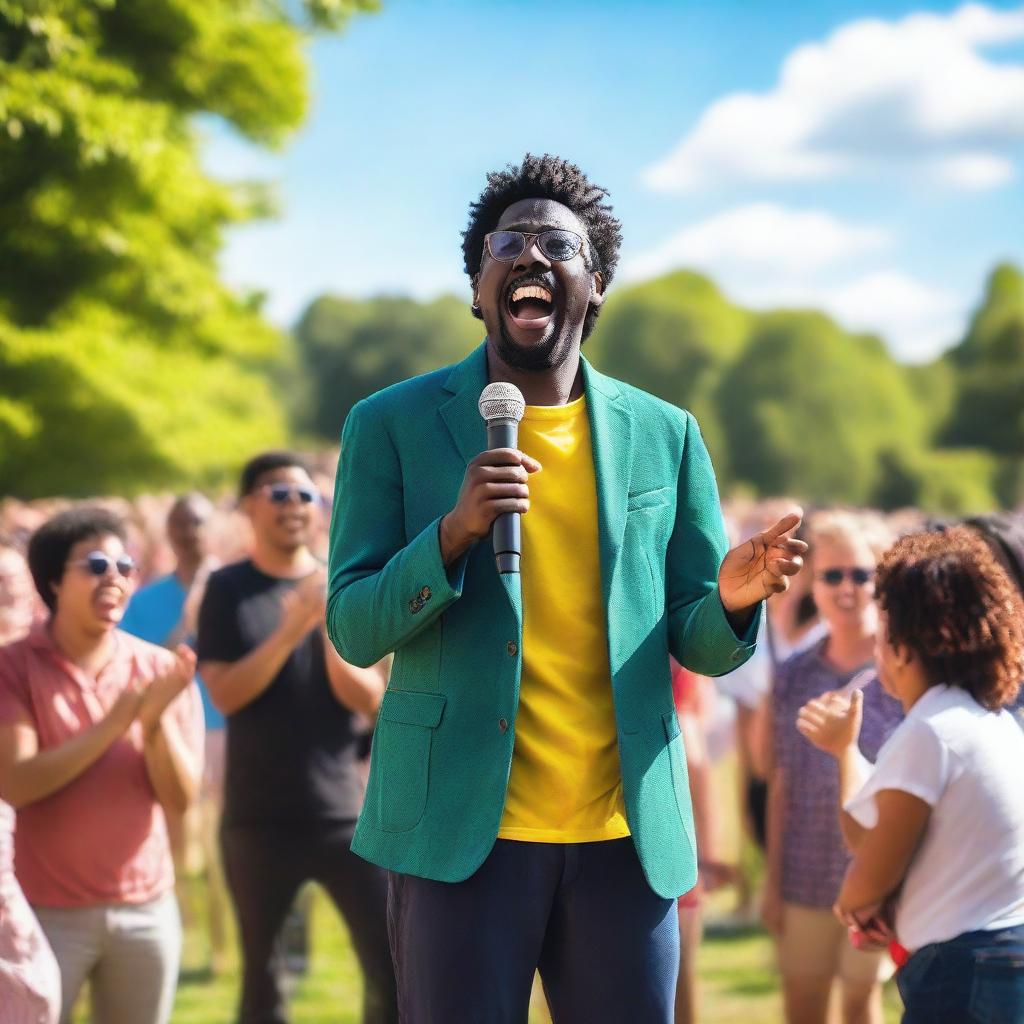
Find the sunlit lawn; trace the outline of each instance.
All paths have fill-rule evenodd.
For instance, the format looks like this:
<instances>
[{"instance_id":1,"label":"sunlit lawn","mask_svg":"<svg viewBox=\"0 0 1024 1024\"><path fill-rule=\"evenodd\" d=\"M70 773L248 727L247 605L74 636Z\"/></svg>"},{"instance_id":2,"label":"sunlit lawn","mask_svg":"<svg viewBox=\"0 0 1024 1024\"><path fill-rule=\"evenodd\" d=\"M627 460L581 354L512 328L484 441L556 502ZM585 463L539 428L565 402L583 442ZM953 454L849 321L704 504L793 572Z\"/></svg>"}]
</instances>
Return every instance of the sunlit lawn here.
<instances>
[{"instance_id":1,"label":"sunlit lawn","mask_svg":"<svg viewBox=\"0 0 1024 1024\"><path fill-rule=\"evenodd\" d=\"M710 927L698 957L700 1024L775 1024L781 1020L781 999L774 970L771 943L760 930L751 928L724 930L714 924L732 909L733 892L716 894L709 910ZM358 1024L360 1004L360 984L357 966L345 928L324 895L316 889L311 904L312 948L308 973L295 983L291 1002L293 1024ZM183 969L172 1024L231 1024L234 1020L238 988L238 958L232 950L223 971L214 978L204 969L210 958L202 920L206 901L203 880L194 877L188 883L191 922L187 922ZM716 768L719 801L725 805L736 790L733 763L728 759ZM893 984L886 990L886 1024L898 1023L901 1005ZM725 855L730 858L738 843L736 824L727 818L723 823ZM530 1024L547 1024L549 1020L538 987ZM757 857L744 857L755 876L758 872ZM77 1024L85 1024L89 1016L83 1011L76 1016Z\"/></svg>"},{"instance_id":2,"label":"sunlit lawn","mask_svg":"<svg viewBox=\"0 0 1024 1024\"><path fill-rule=\"evenodd\" d=\"M706 937L700 952L698 966L701 989L701 1024L773 1024L781 1020L781 1001L778 994L770 943L761 932L748 929ZM295 1024L358 1024L360 987L355 960L344 928L324 896L317 892L312 905L313 950L308 975L297 983L292 1003L292 1016ZM232 1021L237 993L237 969L233 959L228 972L215 979L187 971L180 987L172 1024L227 1024ZM186 949L186 964L205 962L206 952L201 940L193 933ZM899 1000L894 990L888 986L886 1024L894 1024L899 1020ZM538 992L531 1024L546 1024L549 1020Z\"/></svg>"}]
</instances>

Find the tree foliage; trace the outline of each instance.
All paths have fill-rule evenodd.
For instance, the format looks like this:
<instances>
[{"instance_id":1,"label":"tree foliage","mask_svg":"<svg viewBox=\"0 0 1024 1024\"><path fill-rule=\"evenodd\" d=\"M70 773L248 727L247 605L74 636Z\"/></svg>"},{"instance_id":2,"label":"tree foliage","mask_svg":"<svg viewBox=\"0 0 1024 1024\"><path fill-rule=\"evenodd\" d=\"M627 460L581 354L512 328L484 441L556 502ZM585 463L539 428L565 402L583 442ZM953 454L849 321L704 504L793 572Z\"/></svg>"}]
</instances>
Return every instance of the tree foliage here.
<instances>
[{"instance_id":1,"label":"tree foliage","mask_svg":"<svg viewBox=\"0 0 1024 1024\"><path fill-rule=\"evenodd\" d=\"M307 375L311 395L308 409L299 416L299 426L332 441L337 441L348 410L363 397L400 380L458 361L483 339L483 325L469 314L468 304L448 295L425 304L406 297L383 296L360 301L324 295L313 302L303 315L295 331L299 357Z\"/></svg>"},{"instance_id":2,"label":"tree foliage","mask_svg":"<svg viewBox=\"0 0 1024 1024\"><path fill-rule=\"evenodd\" d=\"M957 383L954 409L943 438L951 446L979 446L1007 456L1024 456L1024 275L1015 267L1005 264L996 268L990 276L984 300L974 315L965 339L947 355L948 361L956 370Z\"/></svg>"},{"instance_id":3,"label":"tree foliage","mask_svg":"<svg viewBox=\"0 0 1024 1024\"><path fill-rule=\"evenodd\" d=\"M306 66L301 46L307 27L338 27L353 11L374 6L367 0L311 0L304 6L273 0L0 0L0 491L25 495L133 490L221 473L258 447L283 440L287 425L264 372L280 358L281 338L260 316L257 301L233 293L219 282L216 261L226 226L270 212L269 195L255 186L214 182L200 168L193 114L216 114L252 141L276 147L300 124L307 106Z\"/></svg>"},{"instance_id":4,"label":"tree foliage","mask_svg":"<svg viewBox=\"0 0 1024 1024\"><path fill-rule=\"evenodd\" d=\"M599 368L696 413L711 450L723 489L766 495L787 493L816 502L874 503L889 508L915 504L933 512L976 512L1024 501L1024 445L1014 446L1006 424L1024 408L1024 360L1016 341L1024 307L1019 271L1003 266L994 273L963 344L947 356L921 366L900 366L878 338L848 333L828 317L809 311L750 312L732 304L707 278L685 271L612 292L585 352ZM480 339L480 324L469 317L466 303L449 297L427 304L397 298L358 300L323 297L311 305L297 328L297 345L313 395L302 425L333 442L350 406L374 390L457 359Z\"/></svg>"},{"instance_id":5,"label":"tree foliage","mask_svg":"<svg viewBox=\"0 0 1024 1024\"><path fill-rule=\"evenodd\" d=\"M862 502L876 487L881 453L920 447L925 429L919 406L898 368L877 339L849 335L826 317L819 313L781 312L759 317L743 356L735 361L718 388L717 403L727 436L733 478L751 484L757 493L793 493L816 502Z\"/></svg>"}]
</instances>

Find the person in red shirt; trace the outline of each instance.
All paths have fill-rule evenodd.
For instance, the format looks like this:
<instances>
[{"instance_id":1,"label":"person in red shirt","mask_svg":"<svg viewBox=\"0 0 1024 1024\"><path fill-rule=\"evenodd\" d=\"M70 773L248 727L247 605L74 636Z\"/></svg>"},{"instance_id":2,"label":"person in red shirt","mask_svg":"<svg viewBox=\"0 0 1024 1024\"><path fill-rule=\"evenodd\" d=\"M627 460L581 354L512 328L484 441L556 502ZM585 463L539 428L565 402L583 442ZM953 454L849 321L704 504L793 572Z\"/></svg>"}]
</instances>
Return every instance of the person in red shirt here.
<instances>
[{"instance_id":1,"label":"person in red shirt","mask_svg":"<svg viewBox=\"0 0 1024 1024\"><path fill-rule=\"evenodd\" d=\"M203 720L200 697L193 679L195 656L184 646L172 652L125 634L117 628L134 585L134 562L125 549L126 531L120 518L101 508L78 507L59 514L39 528L29 542L28 561L36 588L51 614L24 639L0 649L0 796L17 810L15 863L18 879L58 959L63 993L61 1022L69 1021L83 982L90 980L93 1024L164 1024L171 1015L182 939L164 809L181 813L197 795L202 771Z\"/></svg>"}]
</instances>

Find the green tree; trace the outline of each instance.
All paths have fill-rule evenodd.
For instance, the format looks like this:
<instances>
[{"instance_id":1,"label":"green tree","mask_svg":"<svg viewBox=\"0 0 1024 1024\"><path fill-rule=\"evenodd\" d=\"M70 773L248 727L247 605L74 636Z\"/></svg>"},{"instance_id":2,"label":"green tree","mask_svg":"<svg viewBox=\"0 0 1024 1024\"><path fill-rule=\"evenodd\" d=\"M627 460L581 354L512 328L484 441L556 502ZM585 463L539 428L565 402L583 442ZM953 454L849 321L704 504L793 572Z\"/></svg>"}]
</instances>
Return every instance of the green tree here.
<instances>
[{"instance_id":1,"label":"green tree","mask_svg":"<svg viewBox=\"0 0 1024 1024\"><path fill-rule=\"evenodd\" d=\"M271 211L268 194L258 187L215 183L200 169L193 115L216 114L252 141L276 147L300 124L307 106L306 66L301 47L308 28L339 28L353 11L373 8L373 0L307 0L304 6L281 0L0 0L0 491L24 495L134 490L178 481L211 479L258 447L283 440L286 421L264 373L280 359L281 337L261 318L257 299L233 294L218 279L216 260L225 227Z\"/></svg>"},{"instance_id":2,"label":"green tree","mask_svg":"<svg viewBox=\"0 0 1024 1024\"><path fill-rule=\"evenodd\" d=\"M482 324L470 314L467 302L447 295L425 304L406 297L383 296L361 301L323 295L308 306L295 331L296 343L311 393L307 409L299 415L299 426L333 442L338 440L344 419L351 407L365 396L404 379L433 370L459 360L481 341L485 333Z\"/></svg>"},{"instance_id":3,"label":"green tree","mask_svg":"<svg viewBox=\"0 0 1024 1024\"><path fill-rule=\"evenodd\" d=\"M955 405L943 438L944 444L950 447L983 447L1000 454L1019 457L1024 450L1024 274L1012 265L1004 264L995 268L988 280L985 296L973 317L966 338L946 357L956 370L957 390Z\"/></svg>"},{"instance_id":4,"label":"green tree","mask_svg":"<svg viewBox=\"0 0 1024 1024\"><path fill-rule=\"evenodd\" d=\"M884 508L915 506L927 512L964 515L988 512L999 506L997 491L1000 474L1000 461L988 451L969 449L949 449L893 452L883 452L880 462L882 469L871 501Z\"/></svg>"},{"instance_id":5,"label":"green tree","mask_svg":"<svg viewBox=\"0 0 1024 1024\"><path fill-rule=\"evenodd\" d=\"M692 411L698 420L721 477L728 476L728 453L714 398L722 373L738 358L746 342L753 316L728 301L711 281L697 273L681 271L610 294L594 334L584 351L602 371L624 380L663 399Z\"/></svg>"},{"instance_id":6,"label":"green tree","mask_svg":"<svg viewBox=\"0 0 1024 1024\"><path fill-rule=\"evenodd\" d=\"M760 494L793 494L817 502L867 502L878 485L883 453L921 450L927 423L903 373L877 338L849 335L821 313L779 312L760 316L743 355L722 378L717 397L735 479L750 484Z\"/></svg>"}]
</instances>

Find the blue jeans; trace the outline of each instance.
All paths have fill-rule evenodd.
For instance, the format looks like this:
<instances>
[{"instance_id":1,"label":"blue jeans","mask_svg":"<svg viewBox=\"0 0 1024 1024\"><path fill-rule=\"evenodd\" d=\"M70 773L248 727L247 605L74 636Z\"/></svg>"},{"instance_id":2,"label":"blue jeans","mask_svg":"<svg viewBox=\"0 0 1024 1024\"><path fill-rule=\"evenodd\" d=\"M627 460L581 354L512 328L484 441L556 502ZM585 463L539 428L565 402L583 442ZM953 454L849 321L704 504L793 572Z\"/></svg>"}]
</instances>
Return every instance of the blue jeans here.
<instances>
[{"instance_id":1,"label":"blue jeans","mask_svg":"<svg viewBox=\"0 0 1024 1024\"><path fill-rule=\"evenodd\" d=\"M679 934L676 901L656 896L646 881L631 838L601 842L558 844L498 840L479 870L465 882L445 883L397 873L389 876L388 919L402 1024L526 1024L534 973L539 969L554 1024L672 1024L679 957Z\"/></svg>"},{"instance_id":2,"label":"blue jeans","mask_svg":"<svg viewBox=\"0 0 1024 1024\"><path fill-rule=\"evenodd\" d=\"M903 1024L1024 1024L1024 925L1003 930L968 932L948 941L921 947L897 974L897 982L905 1007Z\"/></svg>"}]
</instances>

